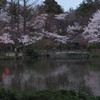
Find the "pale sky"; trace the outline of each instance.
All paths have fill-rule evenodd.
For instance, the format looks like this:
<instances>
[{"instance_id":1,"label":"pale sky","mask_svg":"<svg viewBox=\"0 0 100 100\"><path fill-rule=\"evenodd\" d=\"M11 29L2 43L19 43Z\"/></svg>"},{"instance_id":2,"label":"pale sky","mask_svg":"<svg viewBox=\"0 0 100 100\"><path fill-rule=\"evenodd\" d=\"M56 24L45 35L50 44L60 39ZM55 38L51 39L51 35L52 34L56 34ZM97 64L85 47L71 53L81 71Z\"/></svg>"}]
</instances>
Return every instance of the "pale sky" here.
<instances>
[{"instance_id":1,"label":"pale sky","mask_svg":"<svg viewBox=\"0 0 100 100\"><path fill-rule=\"evenodd\" d=\"M71 8L75 9L80 3L82 3L83 0L54 0L57 1L60 6L61 4L61 7L65 10L63 11L67 11ZM44 0L39 0L40 5ZM12 0L8 0L10 1ZM29 0L31 1L33 1L31 0ZM33 0L34 1L36 0Z\"/></svg>"},{"instance_id":2,"label":"pale sky","mask_svg":"<svg viewBox=\"0 0 100 100\"><path fill-rule=\"evenodd\" d=\"M56 0L58 3L59 4L63 7L61 8L64 8L65 11L69 10L71 8L75 9L80 3L82 3L83 0ZM44 1L45 0L43 0L43 1Z\"/></svg>"},{"instance_id":3,"label":"pale sky","mask_svg":"<svg viewBox=\"0 0 100 100\"><path fill-rule=\"evenodd\" d=\"M83 0L56 0L58 3L59 4L63 7L61 8L64 8L65 11L69 10L69 8L73 8L74 9L81 3L82 3Z\"/></svg>"}]
</instances>

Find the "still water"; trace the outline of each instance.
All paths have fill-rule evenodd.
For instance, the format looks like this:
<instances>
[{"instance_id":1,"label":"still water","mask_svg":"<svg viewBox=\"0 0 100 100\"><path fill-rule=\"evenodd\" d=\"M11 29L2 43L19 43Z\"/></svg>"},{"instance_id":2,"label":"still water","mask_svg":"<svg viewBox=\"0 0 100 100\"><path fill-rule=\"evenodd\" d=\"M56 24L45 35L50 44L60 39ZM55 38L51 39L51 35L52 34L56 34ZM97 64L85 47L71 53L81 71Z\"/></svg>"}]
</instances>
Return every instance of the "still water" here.
<instances>
[{"instance_id":1,"label":"still water","mask_svg":"<svg viewBox=\"0 0 100 100\"><path fill-rule=\"evenodd\" d=\"M32 60L24 61L0 61L0 88L14 89L21 90L34 90L53 89L77 89L83 91L85 91L91 94L98 95L100 96L100 64L99 60L75 60L57 59L37 59L37 60L30 61Z\"/></svg>"}]
</instances>

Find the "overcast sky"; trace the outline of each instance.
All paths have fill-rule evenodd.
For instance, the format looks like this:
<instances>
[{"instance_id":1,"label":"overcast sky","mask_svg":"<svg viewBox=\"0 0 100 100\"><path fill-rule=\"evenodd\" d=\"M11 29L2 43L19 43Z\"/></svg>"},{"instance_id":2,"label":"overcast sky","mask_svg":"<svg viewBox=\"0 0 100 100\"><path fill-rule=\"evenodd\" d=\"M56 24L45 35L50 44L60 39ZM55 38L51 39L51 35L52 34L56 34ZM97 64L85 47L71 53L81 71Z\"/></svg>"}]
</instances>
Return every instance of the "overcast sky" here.
<instances>
[{"instance_id":1,"label":"overcast sky","mask_svg":"<svg viewBox=\"0 0 100 100\"><path fill-rule=\"evenodd\" d=\"M64 9L66 11L70 9L68 8L74 8L74 9L84 0L56 0Z\"/></svg>"},{"instance_id":2,"label":"overcast sky","mask_svg":"<svg viewBox=\"0 0 100 100\"><path fill-rule=\"evenodd\" d=\"M67 11L71 8L75 9L80 3L82 3L83 0L54 0L57 1L59 5L61 5L64 10ZM46 0L39 0L39 4L40 4L44 1ZM32 1L36 1L34 0L29 0ZM10 1L12 0L7 0Z\"/></svg>"}]
</instances>

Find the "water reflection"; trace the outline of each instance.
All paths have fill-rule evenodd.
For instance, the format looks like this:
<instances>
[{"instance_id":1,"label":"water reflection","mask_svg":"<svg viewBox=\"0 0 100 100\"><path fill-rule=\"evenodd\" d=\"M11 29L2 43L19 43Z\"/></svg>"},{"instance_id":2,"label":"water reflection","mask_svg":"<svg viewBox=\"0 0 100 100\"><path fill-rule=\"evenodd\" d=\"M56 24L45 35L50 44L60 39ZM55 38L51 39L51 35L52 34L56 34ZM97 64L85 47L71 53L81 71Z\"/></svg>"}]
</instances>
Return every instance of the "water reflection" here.
<instances>
[{"instance_id":1,"label":"water reflection","mask_svg":"<svg viewBox=\"0 0 100 100\"><path fill-rule=\"evenodd\" d=\"M0 76L1 74L0 81L0 87L12 89L27 90L35 90L52 89L77 89L87 91L90 93L92 93L95 95L100 95L100 78L99 80L100 74L100 62L96 60L94 64L93 61L83 60L63 60L45 59L43 60L37 60L24 62L18 61L12 61L14 62L8 61L4 61L0 62Z\"/></svg>"},{"instance_id":2,"label":"water reflection","mask_svg":"<svg viewBox=\"0 0 100 100\"><path fill-rule=\"evenodd\" d=\"M2 74L2 79L6 77L7 75L8 73L9 75L10 71L9 69L5 67L5 68Z\"/></svg>"}]
</instances>

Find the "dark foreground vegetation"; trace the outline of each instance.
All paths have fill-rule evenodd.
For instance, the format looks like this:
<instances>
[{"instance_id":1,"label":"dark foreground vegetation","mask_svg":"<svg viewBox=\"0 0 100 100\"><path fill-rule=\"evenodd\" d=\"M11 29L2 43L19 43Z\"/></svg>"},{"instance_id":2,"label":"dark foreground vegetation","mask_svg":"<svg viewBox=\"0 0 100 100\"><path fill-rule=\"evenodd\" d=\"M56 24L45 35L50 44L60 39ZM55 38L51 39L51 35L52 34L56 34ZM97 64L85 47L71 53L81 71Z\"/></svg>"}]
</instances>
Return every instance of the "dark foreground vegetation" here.
<instances>
[{"instance_id":1,"label":"dark foreground vegetation","mask_svg":"<svg viewBox=\"0 0 100 100\"><path fill-rule=\"evenodd\" d=\"M100 100L100 97L96 97L90 96L84 93L80 93L79 91L69 90L50 90L36 91L38 92L34 91L36 92L32 91L26 91L28 92L24 91L16 91L10 90L0 89L0 100Z\"/></svg>"}]
</instances>

